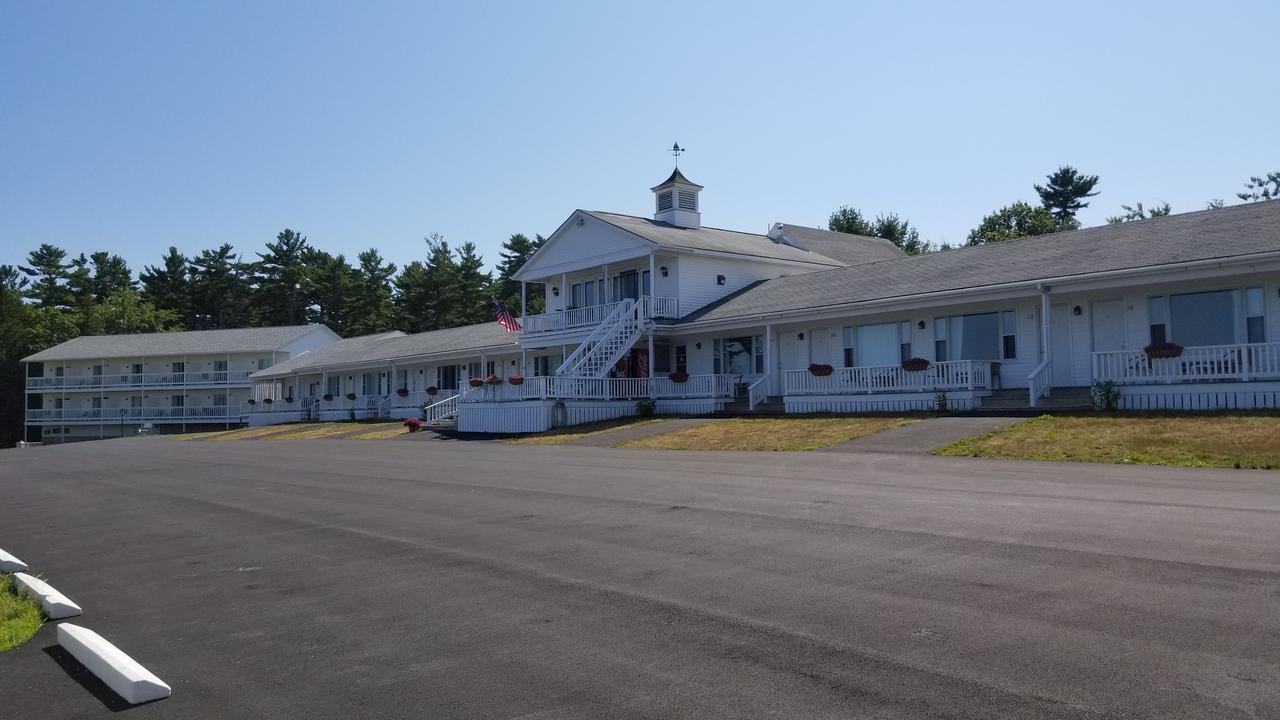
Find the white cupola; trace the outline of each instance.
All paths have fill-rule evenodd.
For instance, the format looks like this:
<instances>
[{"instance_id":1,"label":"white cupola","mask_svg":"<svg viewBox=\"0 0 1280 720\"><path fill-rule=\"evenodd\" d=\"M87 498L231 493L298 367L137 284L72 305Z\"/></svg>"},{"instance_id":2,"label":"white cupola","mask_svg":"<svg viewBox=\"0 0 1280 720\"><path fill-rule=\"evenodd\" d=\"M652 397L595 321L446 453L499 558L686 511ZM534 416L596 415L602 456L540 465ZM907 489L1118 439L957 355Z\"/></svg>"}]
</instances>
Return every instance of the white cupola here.
<instances>
[{"instance_id":1,"label":"white cupola","mask_svg":"<svg viewBox=\"0 0 1280 720\"><path fill-rule=\"evenodd\" d=\"M669 178L662 183L652 188L655 199L655 207L654 220L679 227L696 229L701 227L700 218L699 193L702 187L686 179L677 167L673 171Z\"/></svg>"}]
</instances>

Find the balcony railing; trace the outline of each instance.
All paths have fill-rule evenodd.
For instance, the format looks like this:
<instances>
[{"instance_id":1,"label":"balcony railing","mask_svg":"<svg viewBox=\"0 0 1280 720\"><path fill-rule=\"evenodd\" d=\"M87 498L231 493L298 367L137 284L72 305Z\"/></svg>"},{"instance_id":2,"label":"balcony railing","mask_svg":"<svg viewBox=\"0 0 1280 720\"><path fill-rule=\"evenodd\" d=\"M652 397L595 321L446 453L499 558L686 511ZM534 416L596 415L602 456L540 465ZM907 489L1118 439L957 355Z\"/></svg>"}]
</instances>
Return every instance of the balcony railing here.
<instances>
[{"instance_id":1,"label":"balcony railing","mask_svg":"<svg viewBox=\"0 0 1280 720\"><path fill-rule=\"evenodd\" d=\"M27 379L26 386L27 390L78 390L151 387L153 386L248 385L251 371L199 371L199 372L124 374L113 374L70 376L31 377Z\"/></svg>"},{"instance_id":2,"label":"balcony railing","mask_svg":"<svg viewBox=\"0 0 1280 720\"><path fill-rule=\"evenodd\" d=\"M557 312L529 316L521 319L524 334L557 332L594 327L604 321L619 303L618 302L577 308L572 308ZM645 319L668 318L679 318L679 301L675 298L644 296L639 300Z\"/></svg>"},{"instance_id":3,"label":"balcony railing","mask_svg":"<svg viewBox=\"0 0 1280 720\"><path fill-rule=\"evenodd\" d=\"M182 407L83 408L43 409L30 409L26 411L26 420L30 422L101 422L178 421L238 422L242 416L238 406L186 406Z\"/></svg>"},{"instance_id":4,"label":"balcony railing","mask_svg":"<svg viewBox=\"0 0 1280 720\"><path fill-rule=\"evenodd\" d=\"M854 395L879 393L951 391L962 390L989 389L991 384L991 362L964 360L931 363L927 369L918 371L906 371L899 365L872 366L834 369L831 375L817 376L806 370L784 371L784 391L786 395Z\"/></svg>"},{"instance_id":5,"label":"balcony railing","mask_svg":"<svg viewBox=\"0 0 1280 720\"><path fill-rule=\"evenodd\" d=\"M543 376L526 378L523 384L513 385L505 382L498 385L467 388L460 398L460 402L499 402L552 399L605 400L621 400L640 399L652 397L659 399L694 398L732 398L736 391L737 376L723 375L695 375L684 383L676 383L667 378L598 378L567 376Z\"/></svg>"},{"instance_id":6,"label":"balcony railing","mask_svg":"<svg viewBox=\"0 0 1280 720\"><path fill-rule=\"evenodd\" d=\"M1180 356L1169 358L1149 358L1143 350L1092 352L1092 371L1094 379L1113 382L1120 385L1267 380L1280 379L1280 343L1257 343L1225 345L1184 347Z\"/></svg>"}]
</instances>

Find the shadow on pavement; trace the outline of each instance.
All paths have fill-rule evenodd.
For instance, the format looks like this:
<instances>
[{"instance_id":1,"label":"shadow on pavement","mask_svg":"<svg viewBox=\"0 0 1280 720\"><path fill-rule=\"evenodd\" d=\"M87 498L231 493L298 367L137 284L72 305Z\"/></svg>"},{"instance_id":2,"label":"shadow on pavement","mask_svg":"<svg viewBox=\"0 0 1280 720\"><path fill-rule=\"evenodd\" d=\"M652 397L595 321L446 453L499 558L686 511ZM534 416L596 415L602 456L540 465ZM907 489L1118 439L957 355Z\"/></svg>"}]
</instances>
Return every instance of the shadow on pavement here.
<instances>
[{"instance_id":1,"label":"shadow on pavement","mask_svg":"<svg viewBox=\"0 0 1280 720\"><path fill-rule=\"evenodd\" d=\"M130 704L117 694L62 647L58 645L53 645L42 648L43 652L53 659L64 671L84 689L104 704L109 711L116 712L140 706Z\"/></svg>"}]
</instances>

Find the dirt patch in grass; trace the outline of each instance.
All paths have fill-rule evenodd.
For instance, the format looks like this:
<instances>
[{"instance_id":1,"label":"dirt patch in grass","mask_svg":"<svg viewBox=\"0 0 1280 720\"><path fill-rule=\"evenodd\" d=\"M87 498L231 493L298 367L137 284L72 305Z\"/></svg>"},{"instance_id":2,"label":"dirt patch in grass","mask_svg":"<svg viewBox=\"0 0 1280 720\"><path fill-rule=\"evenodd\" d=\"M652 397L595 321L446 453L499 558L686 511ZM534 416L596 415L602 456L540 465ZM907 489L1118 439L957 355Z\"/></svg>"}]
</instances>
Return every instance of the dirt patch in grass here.
<instances>
[{"instance_id":1,"label":"dirt patch in grass","mask_svg":"<svg viewBox=\"0 0 1280 720\"><path fill-rule=\"evenodd\" d=\"M1013 425L1003 430L958 441L935 451L937 455L1033 460L1144 464L1187 467L1215 467L1280 469L1280 415L1224 415L1184 416L1043 416Z\"/></svg>"},{"instance_id":2,"label":"dirt patch in grass","mask_svg":"<svg viewBox=\"0 0 1280 720\"><path fill-rule=\"evenodd\" d=\"M595 435L620 429L666 422L667 418L648 418L644 419L628 418L626 419L580 425L554 429L544 433L503 441L509 444L524 445L553 445L565 443L585 437Z\"/></svg>"},{"instance_id":3,"label":"dirt patch in grass","mask_svg":"<svg viewBox=\"0 0 1280 720\"><path fill-rule=\"evenodd\" d=\"M39 605L25 597L21 597L16 594L11 574L0 574L0 652L14 648L31 638L36 632L44 621L43 613Z\"/></svg>"},{"instance_id":4,"label":"dirt patch in grass","mask_svg":"<svg viewBox=\"0 0 1280 720\"><path fill-rule=\"evenodd\" d=\"M737 418L707 423L682 430L645 437L617 445L624 448L683 450L790 451L813 450L918 421L911 418L885 416L877 417L765 418Z\"/></svg>"}]
</instances>

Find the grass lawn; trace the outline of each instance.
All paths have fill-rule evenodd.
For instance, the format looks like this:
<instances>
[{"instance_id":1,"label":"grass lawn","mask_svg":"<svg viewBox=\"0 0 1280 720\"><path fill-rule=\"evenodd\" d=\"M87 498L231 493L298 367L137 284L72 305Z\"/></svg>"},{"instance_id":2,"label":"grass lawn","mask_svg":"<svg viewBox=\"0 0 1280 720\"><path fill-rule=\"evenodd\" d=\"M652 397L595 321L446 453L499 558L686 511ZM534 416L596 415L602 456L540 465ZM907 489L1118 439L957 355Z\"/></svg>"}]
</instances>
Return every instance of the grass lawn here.
<instances>
[{"instance_id":1,"label":"grass lawn","mask_svg":"<svg viewBox=\"0 0 1280 720\"><path fill-rule=\"evenodd\" d=\"M346 439L365 440L370 440L387 439L403 435L408 433L408 429L401 424L397 424L395 427L387 428L351 435Z\"/></svg>"},{"instance_id":2,"label":"grass lawn","mask_svg":"<svg viewBox=\"0 0 1280 720\"><path fill-rule=\"evenodd\" d=\"M1190 467L1224 467L1280 469L1280 415L1136 416L1044 416L1016 424L997 432L965 439L934 451L939 455L1013 459L1145 464Z\"/></svg>"},{"instance_id":3,"label":"grass lawn","mask_svg":"<svg viewBox=\"0 0 1280 720\"><path fill-rule=\"evenodd\" d=\"M649 418L643 419L627 418L625 419L579 425L555 429L534 435L503 441L509 444L524 445L553 445L565 443L581 438L623 428L666 422L665 418Z\"/></svg>"},{"instance_id":4,"label":"grass lawn","mask_svg":"<svg viewBox=\"0 0 1280 720\"><path fill-rule=\"evenodd\" d=\"M38 604L24 597L19 597L15 591L11 575L0 574L0 653L16 647L32 637L44 621L43 613Z\"/></svg>"},{"instance_id":5,"label":"grass lawn","mask_svg":"<svg viewBox=\"0 0 1280 720\"><path fill-rule=\"evenodd\" d=\"M915 419L892 416L874 417L766 418L741 418L716 421L677 431L655 435L620 444L615 447L679 450L794 451L812 450L861 437L887 429L913 423Z\"/></svg>"}]
</instances>

